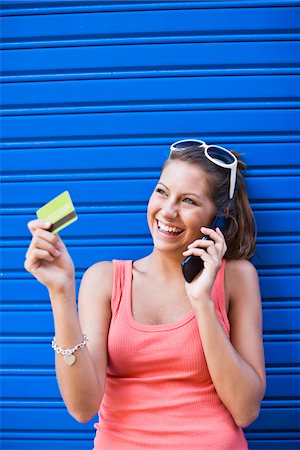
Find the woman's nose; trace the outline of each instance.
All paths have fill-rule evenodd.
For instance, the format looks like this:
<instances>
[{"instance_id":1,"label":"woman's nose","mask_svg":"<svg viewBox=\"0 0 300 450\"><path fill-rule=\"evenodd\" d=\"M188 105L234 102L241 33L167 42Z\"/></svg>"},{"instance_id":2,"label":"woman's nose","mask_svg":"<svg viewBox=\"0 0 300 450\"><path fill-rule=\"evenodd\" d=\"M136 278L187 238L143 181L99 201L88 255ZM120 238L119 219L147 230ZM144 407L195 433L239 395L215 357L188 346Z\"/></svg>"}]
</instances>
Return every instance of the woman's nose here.
<instances>
[{"instance_id":1,"label":"woman's nose","mask_svg":"<svg viewBox=\"0 0 300 450\"><path fill-rule=\"evenodd\" d=\"M178 215L178 211L176 203L171 199L168 199L165 203L163 207L162 212L165 217L175 217Z\"/></svg>"}]
</instances>

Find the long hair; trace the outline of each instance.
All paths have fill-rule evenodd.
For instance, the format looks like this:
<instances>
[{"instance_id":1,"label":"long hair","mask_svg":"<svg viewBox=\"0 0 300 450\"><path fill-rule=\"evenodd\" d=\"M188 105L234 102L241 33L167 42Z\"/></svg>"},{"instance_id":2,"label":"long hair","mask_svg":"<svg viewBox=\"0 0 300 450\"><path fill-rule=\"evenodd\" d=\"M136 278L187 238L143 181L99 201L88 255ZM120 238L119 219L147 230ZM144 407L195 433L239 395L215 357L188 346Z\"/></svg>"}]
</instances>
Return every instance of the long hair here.
<instances>
[{"instance_id":1,"label":"long hair","mask_svg":"<svg viewBox=\"0 0 300 450\"><path fill-rule=\"evenodd\" d=\"M170 160L180 160L200 167L205 173L208 181L210 197L216 208L216 215L226 215L227 219L224 234L227 246L227 250L224 256L227 259L248 259L255 253L256 230L256 226L253 214L249 202L245 185L243 178L243 173L246 168L245 163L240 159L240 155L234 151L231 152L236 156L238 161L236 186L234 197L229 201L230 170L218 166L206 158L203 149L197 145L190 146L183 148L181 146L180 151L173 150L165 164L166 166Z\"/></svg>"}]
</instances>

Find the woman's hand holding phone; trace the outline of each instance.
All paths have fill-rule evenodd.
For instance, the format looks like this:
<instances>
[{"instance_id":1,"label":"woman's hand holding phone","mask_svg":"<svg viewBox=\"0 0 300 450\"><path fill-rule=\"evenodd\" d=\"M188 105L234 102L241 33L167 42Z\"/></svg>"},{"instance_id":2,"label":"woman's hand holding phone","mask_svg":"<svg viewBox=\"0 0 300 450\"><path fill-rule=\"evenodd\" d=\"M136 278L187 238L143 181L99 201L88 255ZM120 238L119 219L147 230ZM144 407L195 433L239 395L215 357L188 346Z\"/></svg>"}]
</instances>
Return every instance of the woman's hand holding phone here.
<instances>
[{"instance_id":1,"label":"woman's hand holding phone","mask_svg":"<svg viewBox=\"0 0 300 450\"><path fill-rule=\"evenodd\" d=\"M191 282L186 282L186 291L188 296L191 300L193 302L201 301L201 299L210 297L212 288L218 271L221 266L223 257L226 252L227 248L223 233L218 226L215 230L211 228L202 227L201 231L204 237L195 241L189 245L187 250L183 254L187 260L189 256L193 255L198 258L203 262L203 270L198 273Z\"/></svg>"}]
</instances>

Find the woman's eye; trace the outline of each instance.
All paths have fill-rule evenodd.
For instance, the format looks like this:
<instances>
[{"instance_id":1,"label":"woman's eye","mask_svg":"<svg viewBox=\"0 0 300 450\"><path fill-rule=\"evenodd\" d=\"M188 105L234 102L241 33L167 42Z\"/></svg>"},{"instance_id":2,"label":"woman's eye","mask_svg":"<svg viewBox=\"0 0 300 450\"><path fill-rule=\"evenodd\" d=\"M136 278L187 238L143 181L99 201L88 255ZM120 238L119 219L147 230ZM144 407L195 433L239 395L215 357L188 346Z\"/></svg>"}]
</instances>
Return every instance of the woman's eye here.
<instances>
[{"instance_id":1,"label":"woman's eye","mask_svg":"<svg viewBox=\"0 0 300 450\"><path fill-rule=\"evenodd\" d=\"M167 194L166 193L163 189L159 188L155 188L157 189L155 191L160 194L163 195Z\"/></svg>"},{"instance_id":2,"label":"woman's eye","mask_svg":"<svg viewBox=\"0 0 300 450\"><path fill-rule=\"evenodd\" d=\"M196 205L196 204L193 200L189 198L186 198L182 200L187 203L192 205Z\"/></svg>"}]
</instances>

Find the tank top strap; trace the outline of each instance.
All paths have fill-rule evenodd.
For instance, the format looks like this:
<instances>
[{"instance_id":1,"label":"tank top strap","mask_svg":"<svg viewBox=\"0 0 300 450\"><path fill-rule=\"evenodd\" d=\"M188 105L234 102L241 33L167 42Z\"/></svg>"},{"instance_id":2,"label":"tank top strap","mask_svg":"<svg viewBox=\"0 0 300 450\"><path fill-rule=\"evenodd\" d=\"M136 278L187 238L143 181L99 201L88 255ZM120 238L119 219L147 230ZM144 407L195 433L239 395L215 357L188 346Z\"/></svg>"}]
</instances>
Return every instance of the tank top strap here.
<instances>
[{"instance_id":1,"label":"tank top strap","mask_svg":"<svg viewBox=\"0 0 300 450\"><path fill-rule=\"evenodd\" d=\"M132 274L132 261L128 260L113 260L113 270L114 268L113 276L112 297L111 302L112 314L116 315L119 309L122 298L127 292L127 287L129 282L128 278L132 279L131 278Z\"/></svg>"},{"instance_id":2,"label":"tank top strap","mask_svg":"<svg viewBox=\"0 0 300 450\"><path fill-rule=\"evenodd\" d=\"M230 334L230 324L228 318L226 309L225 288L225 272L226 260L223 258L221 267L218 272L213 288L212 293L212 298L214 302L216 310L218 314L220 319L223 323L225 330L228 335Z\"/></svg>"}]
</instances>

